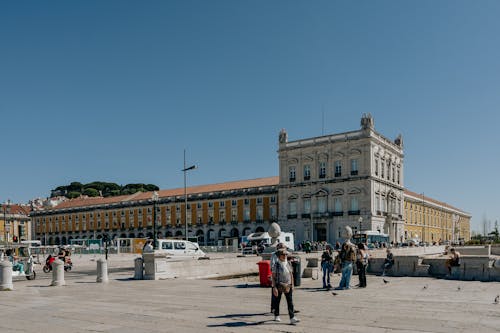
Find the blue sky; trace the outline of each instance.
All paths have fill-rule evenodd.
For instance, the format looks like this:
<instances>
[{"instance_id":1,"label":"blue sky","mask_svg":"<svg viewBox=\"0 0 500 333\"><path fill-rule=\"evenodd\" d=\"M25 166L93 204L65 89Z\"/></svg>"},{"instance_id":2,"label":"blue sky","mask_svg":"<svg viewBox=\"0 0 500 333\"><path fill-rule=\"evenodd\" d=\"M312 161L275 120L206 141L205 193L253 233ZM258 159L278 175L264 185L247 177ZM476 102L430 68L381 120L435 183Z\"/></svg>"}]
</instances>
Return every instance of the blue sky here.
<instances>
[{"instance_id":1,"label":"blue sky","mask_svg":"<svg viewBox=\"0 0 500 333\"><path fill-rule=\"evenodd\" d=\"M499 183L500 103L500 2L496 1L228 1L85 1L4 1L0 3L0 138L2 144L0 170L0 201L10 199L19 202L49 195L50 190L73 181L88 182L99 180L120 183L153 183L163 188L183 187L183 149L187 149L187 161L200 167L189 174L189 185L203 184L278 175L277 144L279 129L286 128L291 140L358 129L362 113L372 113L377 131L392 139L402 132L405 144L405 184L408 189L446 202L473 214L473 229L482 231L482 219L500 220Z\"/></svg>"}]
</instances>

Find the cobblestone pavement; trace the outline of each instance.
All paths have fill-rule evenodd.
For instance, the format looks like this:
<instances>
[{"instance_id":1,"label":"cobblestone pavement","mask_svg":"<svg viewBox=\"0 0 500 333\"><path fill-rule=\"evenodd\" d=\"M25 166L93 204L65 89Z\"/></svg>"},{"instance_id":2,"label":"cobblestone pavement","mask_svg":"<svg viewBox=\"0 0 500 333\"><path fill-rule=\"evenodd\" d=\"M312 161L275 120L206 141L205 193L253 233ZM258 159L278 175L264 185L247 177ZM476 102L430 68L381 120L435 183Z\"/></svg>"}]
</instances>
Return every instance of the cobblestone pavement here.
<instances>
[{"instance_id":1,"label":"cobblestone pavement","mask_svg":"<svg viewBox=\"0 0 500 333\"><path fill-rule=\"evenodd\" d=\"M129 279L134 273L130 271L110 273L110 282L106 284L95 283L96 276L83 274L66 280L66 286L50 287L50 279L24 280L14 281L14 291L0 291L0 332L107 332L111 333L144 332L323 332L496 332L500 331L500 304L494 304L494 297L500 293L500 283L489 283L442 280L430 278L386 278L386 284L381 277L368 276L368 288L342 291L326 291L318 288L321 284L319 280L304 279L294 293L294 300L301 322L295 326L289 325L285 299L281 305L281 323L276 323L268 312L270 307L270 289L258 287L258 276L226 280L196 280L178 279L154 281L137 281ZM339 276L334 276L334 282L338 284ZM353 284L357 284L357 277L353 276Z\"/></svg>"}]
</instances>

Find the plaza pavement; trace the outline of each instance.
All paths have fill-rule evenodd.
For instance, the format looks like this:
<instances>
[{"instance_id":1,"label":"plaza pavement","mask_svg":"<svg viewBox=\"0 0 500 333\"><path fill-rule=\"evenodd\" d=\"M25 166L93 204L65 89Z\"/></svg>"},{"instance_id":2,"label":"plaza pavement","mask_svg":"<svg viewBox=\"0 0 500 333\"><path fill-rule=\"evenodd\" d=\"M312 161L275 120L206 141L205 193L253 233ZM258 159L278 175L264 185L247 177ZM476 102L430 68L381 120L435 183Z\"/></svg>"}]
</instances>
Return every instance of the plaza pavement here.
<instances>
[{"instance_id":1,"label":"plaza pavement","mask_svg":"<svg viewBox=\"0 0 500 333\"><path fill-rule=\"evenodd\" d=\"M77 274L79 267L84 267L84 258L76 259L75 271L68 275L65 286L50 287L50 274L39 273L39 278L33 281L19 280L14 282L14 291L0 291L0 332L49 332L53 333L86 332L126 333L133 332L310 332L500 332L500 305L493 304L495 296L500 294L500 282L489 283L445 280L430 278L385 278L390 283L385 283L381 277L368 275L368 288L333 292L317 289L322 284L319 280L302 279L302 285L294 291L294 301L301 322L296 326L289 325L285 299L281 304L281 323L272 322L273 316L268 313L270 306L270 288L259 288L257 276L225 280L202 280L176 279L152 281L130 279L133 275L133 264L125 257L110 257L110 267L129 266L130 270L125 269L109 274L110 281L106 284L96 283L96 274ZM340 277L335 274L333 283L338 284ZM89 262L87 268L95 267L95 262ZM357 276L353 276L352 284L357 284Z\"/></svg>"}]
</instances>

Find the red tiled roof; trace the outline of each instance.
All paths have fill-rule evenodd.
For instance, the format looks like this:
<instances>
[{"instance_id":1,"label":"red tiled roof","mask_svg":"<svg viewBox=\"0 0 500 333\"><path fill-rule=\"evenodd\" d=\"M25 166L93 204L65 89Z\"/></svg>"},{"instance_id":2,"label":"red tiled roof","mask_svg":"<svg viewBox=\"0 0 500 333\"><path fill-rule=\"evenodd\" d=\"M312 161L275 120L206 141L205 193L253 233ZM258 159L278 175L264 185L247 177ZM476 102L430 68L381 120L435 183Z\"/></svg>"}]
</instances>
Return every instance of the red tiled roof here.
<instances>
[{"instance_id":1,"label":"red tiled roof","mask_svg":"<svg viewBox=\"0 0 500 333\"><path fill-rule=\"evenodd\" d=\"M13 214L24 215L28 215L31 210L29 206L13 204L8 205L8 206L5 204L1 204L0 208L0 212L2 215L4 211L4 207L5 205L7 215L8 214Z\"/></svg>"},{"instance_id":2,"label":"red tiled roof","mask_svg":"<svg viewBox=\"0 0 500 333\"><path fill-rule=\"evenodd\" d=\"M279 181L279 177L274 177L260 178L248 180L235 181L215 184L203 185L188 187L187 190L188 195L191 194L218 192L243 189L248 188L254 188L270 186L277 186ZM61 203L52 209L55 210L91 206L118 203L122 202L147 200L151 199L153 192L138 192L131 195L126 195L111 197L84 197L72 199ZM179 188L175 189L158 190L159 198L163 198L184 195L184 188Z\"/></svg>"}]
</instances>

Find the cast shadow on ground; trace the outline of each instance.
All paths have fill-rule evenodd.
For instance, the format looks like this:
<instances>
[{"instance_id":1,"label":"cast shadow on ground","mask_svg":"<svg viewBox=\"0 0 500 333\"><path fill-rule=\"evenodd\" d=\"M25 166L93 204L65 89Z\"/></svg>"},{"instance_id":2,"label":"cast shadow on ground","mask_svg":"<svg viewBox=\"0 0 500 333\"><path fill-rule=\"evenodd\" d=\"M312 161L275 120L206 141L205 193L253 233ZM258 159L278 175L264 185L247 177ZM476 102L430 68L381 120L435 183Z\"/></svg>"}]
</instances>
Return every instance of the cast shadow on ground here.
<instances>
[{"instance_id":1,"label":"cast shadow on ground","mask_svg":"<svg viewBox=\"0 0 500 333\"><path fill-rule=\"evenodd\" d=\"M208 327L236 327L255 326L264 324L268 322L275 322L271 320L258 321L254 322L238 321L232 321L220 324L212 324L206 326ZM225 319L240 318L258 316L262 316L269 315L269 311L268 313L247 313L229 314L217 316L211 316L207 318L214 319L222 319L227 318Z\"/></svg>"},{"instance_id":2,"label":"cast shadow on ground","mask_svg":"<svg viewBox=\"0 0 500 333\"><path fill-rule=\"evenodd\" d=\"M236 327L255 326L264 324L268 321L251 322L247 322L240 321L236 322L229 322L221 324L212 324L206 326L208 327Z\"/></svg>"},{"instance_id":3,"label":"cast shadow on ground","mask_svg":"<svg viewBox=\"0 0 500 333\"><path fill-rule=\"evenodd\" d=\"M260 288L260 284L238 284L236 285L228 285L212 286L215 288L228 288L232 287L237 288Z\"/></svg>"}]
</instances>

